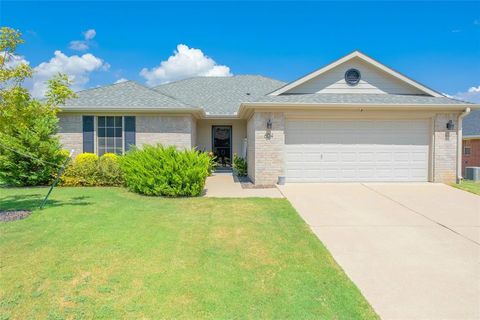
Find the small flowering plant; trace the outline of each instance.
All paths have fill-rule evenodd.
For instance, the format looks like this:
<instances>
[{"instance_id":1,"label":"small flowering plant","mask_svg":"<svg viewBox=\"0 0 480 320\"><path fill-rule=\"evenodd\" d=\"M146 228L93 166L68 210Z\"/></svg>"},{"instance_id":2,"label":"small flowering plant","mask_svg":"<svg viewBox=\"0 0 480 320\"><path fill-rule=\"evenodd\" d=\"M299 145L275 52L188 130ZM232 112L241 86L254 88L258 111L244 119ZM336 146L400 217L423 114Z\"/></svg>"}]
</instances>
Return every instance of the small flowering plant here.
<instances>
[{"instance_id":1,"label":"small flowering plant","mask_svg":"<svg viewBox=\"0 0 480 320\"><path fill-rule=\"evenodd\" d=\"M235 153L234 152L233 159L233 167L237 176L247 176L247 162L244 158L240 157Z\"/></svg>"},{"instance_id":2,"label":"small flowering plant","mask_svg":"<svg viewBox=\"0 0 480 320\"><path fill-rule=\"evenodd\" d=\"M210 176L215 170L217 166L216 158L215 154L211 151L207 153L208 157L210 158L208 170L208 175Z\"/></svg>"}]
</instances>

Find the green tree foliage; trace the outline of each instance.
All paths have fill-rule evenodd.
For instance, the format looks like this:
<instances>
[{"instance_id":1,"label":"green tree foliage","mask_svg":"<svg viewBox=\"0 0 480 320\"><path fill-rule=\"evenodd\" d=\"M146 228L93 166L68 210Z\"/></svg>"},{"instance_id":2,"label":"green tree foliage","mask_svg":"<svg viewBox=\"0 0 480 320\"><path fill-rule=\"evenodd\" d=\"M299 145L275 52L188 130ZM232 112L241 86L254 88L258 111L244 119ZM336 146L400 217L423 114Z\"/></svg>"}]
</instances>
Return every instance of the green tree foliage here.
<instances>
[{"instance_id":1,"label":"green tree foliage","mask_svg":"<svg viewBox=\"0 0 480 320\"><path fill-rule=\"evenodd\" d=\"M24 86L24 81L32 76L33 70L26 63L16 63L15 58L16 48L23 42L19 31L4 26L0 30L0 180L10 185L23 186L46 184L51 180L65 158L65 153L61 153L61 146L56 134L58 127L57 106L63 104L66 100L75 96L69 87L69 81L66 75L59 74L49 81L45 100L39 100L32 98L29 92Z\"/></svg>"},{"instance_id":2,"label":"green tree foliage","mask_svg":"<svg viewBox=\"0 0 480 320\"><path fill-rule=\"evenodd\" d=\"M185 196L197 196L201 194L203 190L206 178L208 174L211 158L205 153L194 150L195 149L179 151L174 147L164 147L160 145L153 146L145 145L141 149L135 148L126 153L127 154L120 158L120 164L127 187L133 191L142 194L154 196L166 196L170 197Z\"/></svg>"}]
</instances>

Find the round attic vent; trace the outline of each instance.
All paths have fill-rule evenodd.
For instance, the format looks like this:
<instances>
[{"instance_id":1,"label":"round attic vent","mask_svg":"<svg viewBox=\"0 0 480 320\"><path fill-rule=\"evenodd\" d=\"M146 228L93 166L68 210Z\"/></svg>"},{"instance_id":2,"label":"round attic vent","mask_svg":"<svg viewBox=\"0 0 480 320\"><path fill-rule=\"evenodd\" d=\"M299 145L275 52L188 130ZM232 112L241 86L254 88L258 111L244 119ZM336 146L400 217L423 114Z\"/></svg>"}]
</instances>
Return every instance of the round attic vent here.
<instances>
[{"instance_id":1,"label":"round attic vent","mask_svg":"<svg viewBox=\"0 0 480 320\"><path fill-rule=\"evenodd\" d=\"M359 82L361 78L361 74L359 70L355 69L352 68L352 69L347 70L345 74L345 80L348 85L353 86L357 85Z\"/></svg>"}]
</instances>

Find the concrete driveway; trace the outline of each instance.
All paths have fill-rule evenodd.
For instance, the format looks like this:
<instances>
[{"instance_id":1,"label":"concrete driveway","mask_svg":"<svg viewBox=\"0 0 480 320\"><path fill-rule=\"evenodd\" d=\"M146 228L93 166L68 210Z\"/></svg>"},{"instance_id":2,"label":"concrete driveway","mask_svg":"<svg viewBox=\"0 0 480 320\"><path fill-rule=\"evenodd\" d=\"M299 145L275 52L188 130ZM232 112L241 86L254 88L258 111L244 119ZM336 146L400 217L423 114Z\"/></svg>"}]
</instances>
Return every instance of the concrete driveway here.
<instances>
[{"instance_id":1,"label":"concrete driveway","mask_svg":"<svg viewBox=\"0 0 480 320\"><path fill-rule=\"evenodd\" d=\"M480 319L480 197L442 184L420 183L388 184L374 183L352 184L288 184L279 188L330 251L336 260L355 283L380 316L384 319Z\"/></svg>"}]
</instances>

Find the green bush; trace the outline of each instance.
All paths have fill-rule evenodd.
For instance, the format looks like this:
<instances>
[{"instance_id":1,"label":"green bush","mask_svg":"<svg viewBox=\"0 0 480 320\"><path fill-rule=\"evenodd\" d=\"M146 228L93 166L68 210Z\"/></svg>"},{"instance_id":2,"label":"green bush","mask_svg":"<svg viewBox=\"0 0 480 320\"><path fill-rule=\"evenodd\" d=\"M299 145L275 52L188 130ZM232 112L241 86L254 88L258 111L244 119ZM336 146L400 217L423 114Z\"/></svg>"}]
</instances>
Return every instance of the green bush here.
<instances>
[{"instance_id":1,"label":"green bush","mask_svg":"<svg viewBox=\"0 0 480 320\"><path fill-rule=\"evenodd\" d=\"M183 196L197 196L201 194L203 190L206 178L208 174L211 159L206 153L189 150L180 151L173 147L169 147L144 145L142 149L134 148L121 158L120 164L122 169L127 187L132 191L142 194L154 196L166 196L170 197Z\"/></svg>"},{"instance_id":2,"label":"green bush","mask_svg":"<svg viewBox=\"0 0 480 320\"><path fill-rule=\"evenodd\" d=\"M112 153L106 153L101 157L100 157L97 165L98 173L98 181L97 185L102 186L123 186L124 184L123 175L121 169L120 170L119 158L116 154Z\"/></svg>"},{"instance_id":3,"label":"green bush","mask_svg":"<svg viewBox=\"0 0 480 320\"><path fill-rule=\"evenodd\" d=\"M216 161L216 157L213 152L210 152L207 154L209 158L208 175L209 176L213 175L212 174L215 170L218 165L218 163Z\"/></svg>"},{"instance_id":4,"label":"green bush","mask_svg":"<svg viewBox=\"0 0 480 320\"><path fill-rule=\"evenodd\" d=\"M237 176L247 176L248 172L247 171L247 161L243 158L240 157L236 154L234 154L233 161L233 167Z\"/></svg>"},{"instance_id":5,"label":"green bush","mask_svg":"<svg viewBox=\"0 0 480 320\"><path fill-rule=\"evenodd\" d=\"M73 162L67 167L61 178L62 185L67 186L122 186L124 183L117 155L109 153L105 154L100 158L96 155L91 153L84 153L77 156Z\"/></svg>"}]
</instances>

